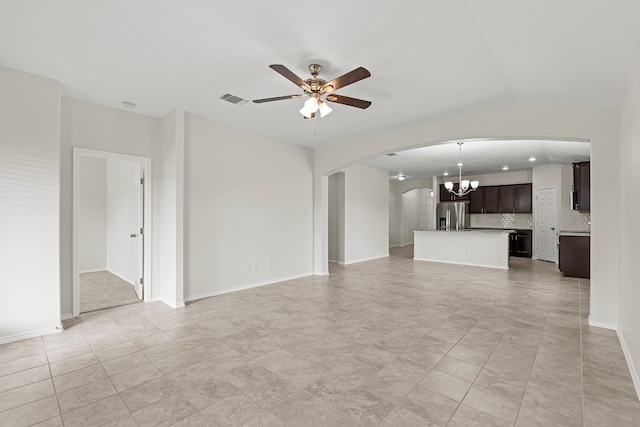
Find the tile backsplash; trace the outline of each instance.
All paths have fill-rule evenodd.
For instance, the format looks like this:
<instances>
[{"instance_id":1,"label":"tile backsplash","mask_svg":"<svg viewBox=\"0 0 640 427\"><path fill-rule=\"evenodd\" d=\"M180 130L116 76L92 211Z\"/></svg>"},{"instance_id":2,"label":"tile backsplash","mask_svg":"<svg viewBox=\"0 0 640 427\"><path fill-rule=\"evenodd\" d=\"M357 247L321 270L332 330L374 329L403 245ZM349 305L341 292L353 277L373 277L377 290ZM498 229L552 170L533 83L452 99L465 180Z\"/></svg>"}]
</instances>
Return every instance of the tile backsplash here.
<instances>
[{"instance_id":1,"label":"tile backsplash","mask_svg":"<svg viewBox=\"0 0 640 427\"><path fill-rule=\"evenodd\" d=\"M470 227L475 228L522 229L533 229L532 214L502 213L504 214L470 214Z\"/></svg>"},{"instance_id":2,"label":"tile backsplash","mask_svg":"<svg viewBox=\"0 0 640 427\"><path fill-rule=\"evenodd\" d=\"M590 217L590 213L582 213L577 211L571 210L565 210L562 214L562 220L561 231L590 231L591 223Z\"/></svg>"}]
</instances>

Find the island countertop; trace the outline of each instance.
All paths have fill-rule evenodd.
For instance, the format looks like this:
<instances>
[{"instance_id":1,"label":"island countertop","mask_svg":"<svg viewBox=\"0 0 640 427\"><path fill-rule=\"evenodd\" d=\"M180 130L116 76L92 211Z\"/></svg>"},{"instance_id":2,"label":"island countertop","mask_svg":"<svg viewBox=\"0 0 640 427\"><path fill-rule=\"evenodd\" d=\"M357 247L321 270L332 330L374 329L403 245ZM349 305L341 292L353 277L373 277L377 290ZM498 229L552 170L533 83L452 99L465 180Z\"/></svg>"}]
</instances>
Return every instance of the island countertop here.
<instances>
[{"instance_id":1,"label":"island countertop","mask_svg":"<svg viewBox=\"0 0 640 427\"><path fill-rule=\"evenodd\" d=\"M466 229L459 231L447 231L443 230L427 231L414 231L414 260L438 262L465 265L505 269L509 269L509 254L510 234L516 230L472 230Z\"/></svg>"},{"instance_id":2,"label":"island countertop","mask_svg":"<svg viewBox=\"0 0 640 427\"><path fill-rule=\"evenodd\" d=\"M443 230L433 230L428 232L449 233L476 233L497 234L502 234L506 233L507 234L514 233L517 231L514 229L479 229L468 228L461 230L449 230L451 231Z\"/></svg>"}]
</instances>

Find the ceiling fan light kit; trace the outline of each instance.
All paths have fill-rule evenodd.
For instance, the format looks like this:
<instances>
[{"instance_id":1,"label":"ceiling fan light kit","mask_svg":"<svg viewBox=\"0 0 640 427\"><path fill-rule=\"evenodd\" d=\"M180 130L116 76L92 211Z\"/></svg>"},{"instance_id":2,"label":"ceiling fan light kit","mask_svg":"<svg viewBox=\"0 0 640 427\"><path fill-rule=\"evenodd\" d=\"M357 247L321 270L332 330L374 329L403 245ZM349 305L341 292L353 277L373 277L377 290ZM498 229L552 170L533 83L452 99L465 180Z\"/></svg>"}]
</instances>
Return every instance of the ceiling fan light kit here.
<instances>
[{"instance_id":1,"label":"ceiling fan light kit","mask_svg":"<svg viewBox=\"0 0 640 427\"><path fill-rule=\"evenodd\" d=\"M306 80L303 80L283 65L279 64L273 64L269 67L301 88L308 97L303 106L299 111L305 119L314 118L319 110L320 117L325 117L333 111L327 104L327 102L333 102L362 109L368 108L372 102L354 98L352 98L335 94L327 95L335 90L369 77L371 75L369 71L362 67L353 70L329 82L317 76L323 68L318 64L312 64L308 67L312 77ZM253 103L260 103L300 98L301 94L291 95L268 98L254 100Z\"/></svg>"}]
</instances>

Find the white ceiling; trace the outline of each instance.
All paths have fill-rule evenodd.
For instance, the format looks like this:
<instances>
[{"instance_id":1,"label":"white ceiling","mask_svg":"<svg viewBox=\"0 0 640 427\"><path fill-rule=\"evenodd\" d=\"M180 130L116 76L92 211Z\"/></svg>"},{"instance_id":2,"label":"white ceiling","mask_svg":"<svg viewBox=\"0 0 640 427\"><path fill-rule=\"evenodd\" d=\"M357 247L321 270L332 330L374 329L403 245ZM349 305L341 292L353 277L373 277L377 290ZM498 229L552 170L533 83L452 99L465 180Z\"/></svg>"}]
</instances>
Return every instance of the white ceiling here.
<instances>
[{"instance_id":1,"label":"white ceiling","mask_svg":"<svg viewBox=\"0 0 640 427\"><path fill-rule=\"evenodd\" d=\"M62 81L64 95L122 109L121 101L135 101L137 112L159 117L178 107L210 119L282 140L311 147L325 146L358 135L401 127L446 115L513 102L595 106L620 106L630 69L640 46L640 1L634 0L410 0L399 1L327 0L320 2L245 0L241 1L165 0L0 0L0 65ZM336 92L374 102L367 111L335 104L334 114L322 119L304 121L299 113L303 99L237 106L219 99L226 92L249 100L300 93L296 86L267 67L271 64L284 64L304 79L308 78L307 64L318 61L324 68L322 75L328 80L363 65L373 76Z\"/></svg>"},{"instance_id":2,"label":"white ceiling","mask_svg":"<svg viewBox=\"0 0 640 427\"><path fill-rule=\"evenodd\" d=\"M463 174L474 175L504 172L502 168L507 165L509 171L521 171L548 164L567 164L590 160L590 143L578 141L538 140L463 140L462 151ZM457 182L459 170L457 166L460 155L457 141L450 141L439 145L435 145L398 152L396 156L382 156L362 162L369 165L388 170L391 178L395 178L399 175L404 175L408 179L417 179L435 176L443 176L446 171L453 180ZM536 161L528 161L533 157Z\"/></svg>"}]
</instances>

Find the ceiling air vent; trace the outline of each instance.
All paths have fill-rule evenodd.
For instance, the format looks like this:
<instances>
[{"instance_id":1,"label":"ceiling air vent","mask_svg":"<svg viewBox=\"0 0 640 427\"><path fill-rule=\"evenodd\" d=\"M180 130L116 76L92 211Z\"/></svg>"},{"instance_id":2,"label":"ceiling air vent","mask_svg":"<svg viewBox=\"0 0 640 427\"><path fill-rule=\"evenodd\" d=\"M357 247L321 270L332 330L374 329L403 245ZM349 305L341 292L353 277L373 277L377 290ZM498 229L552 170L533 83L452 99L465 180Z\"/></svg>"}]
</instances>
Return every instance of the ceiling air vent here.
<instances>
[{"instance_id":1,"label":"ceiling air vent","mask_svg":"<svg viewBox=\"0 0 640 427\"><path fill-rule=\"evenodd\" d=\"M224 100L236 105L244 105L248 103L248 101L244 99L234 95L228 94L226 94L222 96L221 95L220 99Z\"/></svg>"}]
</instances>

